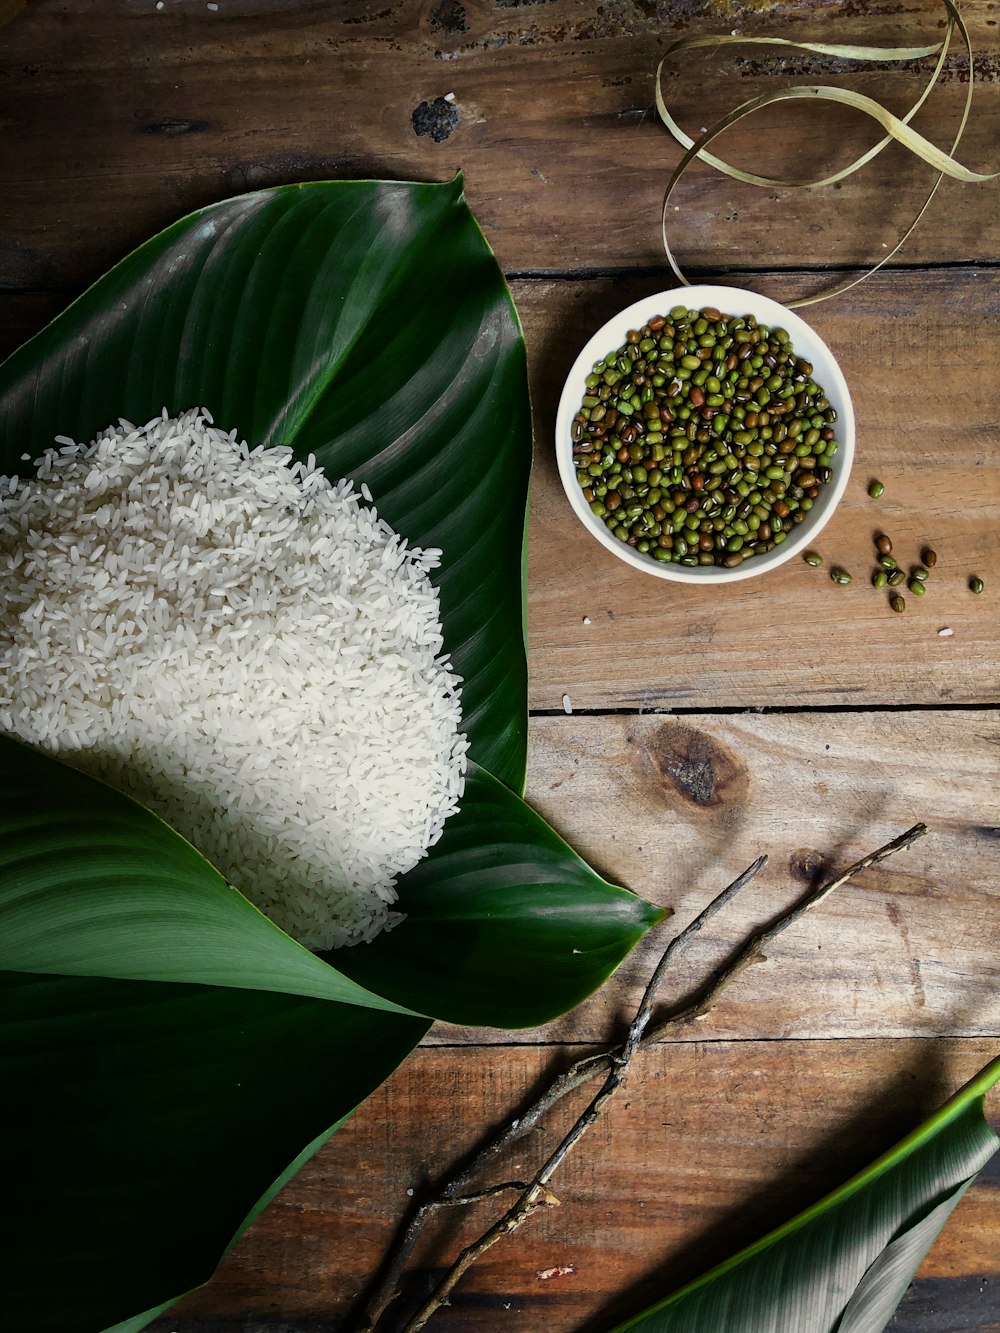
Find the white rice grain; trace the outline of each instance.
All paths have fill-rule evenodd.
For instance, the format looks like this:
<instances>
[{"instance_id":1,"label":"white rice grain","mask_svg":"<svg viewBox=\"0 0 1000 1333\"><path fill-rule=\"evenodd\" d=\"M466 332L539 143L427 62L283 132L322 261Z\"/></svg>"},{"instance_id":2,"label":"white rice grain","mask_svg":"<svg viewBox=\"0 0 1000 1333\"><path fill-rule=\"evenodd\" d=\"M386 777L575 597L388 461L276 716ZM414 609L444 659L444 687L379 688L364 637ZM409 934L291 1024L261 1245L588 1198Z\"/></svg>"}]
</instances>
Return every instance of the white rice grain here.
<instances>
[{"instance_id":1,"label":"white rice grain","mask_svg":"<svg viewBox=\"0 0 1000 1333\"><path fill-rule=\"evenodd\" d=\"M62 436L37 462L35 477L0 478L0 727L133 795L166 819L281 927L312 949L365 941L396 921L394 884L434 844L463 795L467 742L460 732L460 682L444 655L438 596L429 577L441 552L411 548L342 480L331 483L312 458L296 463L288 449L251 449L215 426L206 410L192 409L174 420L165 412L140 428L124 420L84 446Z\"/></svg>"}]
</instances>

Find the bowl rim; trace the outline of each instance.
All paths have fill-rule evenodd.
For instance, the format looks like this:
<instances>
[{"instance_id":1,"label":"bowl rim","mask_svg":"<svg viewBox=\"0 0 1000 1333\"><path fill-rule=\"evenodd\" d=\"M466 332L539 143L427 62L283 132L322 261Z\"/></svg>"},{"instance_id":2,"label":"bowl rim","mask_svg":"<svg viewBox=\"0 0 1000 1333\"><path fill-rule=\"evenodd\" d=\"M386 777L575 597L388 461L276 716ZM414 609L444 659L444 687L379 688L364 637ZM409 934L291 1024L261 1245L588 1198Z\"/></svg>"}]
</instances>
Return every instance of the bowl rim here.
<instances>
[{"instance_id":1,"label":"bowl rim","mask_svg":"<svg viewBox=\"0 0 1000 1333\"><path fill-rule=\"evenodd\" d=\"M773 299L747 289L717 284L700 284L657 291L632 302L603 323L587 340L566 376L557 410L555 439L557 463L563 488L575 513L593 537L618 558L639 571L670 581L705 584L736 582L761 575L787 562L812 543L832 516L847 487L854 457L856 424L851 394L839 363L824 339L797 313ZM617 539L590 510L577 481L572 452L571 427L582 393L582 381L598 359L604 358L610 345L622 342L628 329L639 327L654 314L664 314L680 303L692 308L712 306L724 311L735 303L746 303L745 313L753 314L761 323L786 328L796 346L804 339L819 351L826 362L816 373L826 392L834 388L838 397L838 459L834 476L821 493L823 503L815 519L792 531L785 543L730 570L717 565L689 567L654 560Z\"/></svg>"}]
</instances>

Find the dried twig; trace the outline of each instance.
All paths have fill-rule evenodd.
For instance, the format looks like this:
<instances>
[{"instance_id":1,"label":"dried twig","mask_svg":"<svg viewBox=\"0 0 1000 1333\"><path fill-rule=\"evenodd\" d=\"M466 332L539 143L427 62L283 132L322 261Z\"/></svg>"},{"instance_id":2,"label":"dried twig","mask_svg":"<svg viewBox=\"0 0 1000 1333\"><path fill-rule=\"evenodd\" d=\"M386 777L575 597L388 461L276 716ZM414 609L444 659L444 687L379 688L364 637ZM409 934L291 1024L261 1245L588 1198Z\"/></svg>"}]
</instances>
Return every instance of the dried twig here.
<instances>
[{"instance_id":1,"label":"dried twig","mask_svg":"<svg viewBox=\"0 0 1000 1333\"><path fill-rule=\"evenodd\" d=\"M927 832L926 824L918 823L895 839L857 861L840 874L806 893L799 903L780 915L773 923L754 934L723 969L719 971L693 1000L669 1014L649 1032L646 1041L656 1041L678 1026L704 1018L715 1005L724 990L749 966L766 960L763 949L838 888L858 874L912 844Z\"/></svg>"},{"instance_id":2,"label":"dried twig","mask_svg":"<svg viewBox=\"0 0 1000 1333\"><path fill-rule=\"evenodd\" d=\"M368 1300L358 1333L372 1333L385 1310L395 1297L397 1285L423 1225L436 1209L454 1205L469 1197L463 1194L468 1184L479 1175L506 1149L530 1133L556 1104L573 1091L595 1077L612 1069L616 1060L625 1059L626 1049L602 1051L583 1058L554 1079L526 1111L513 1120L454 1172L435 1194L418 1204L385 1260L377 1283ZM721 893L681 932L670 942L646 988L639 1010L631 1026L626 1044L633 1046L627 1058L631 1056L651 1015L654 996L669 964L714 915L730 902L755 876L766 863L767 857L761 857ZM537 1185L535 1180L530 1185L518 1184L522 1198ZM516 1186L497 1186L495 1193ZM488 1243L500 1238L501 1230ZM545 1203L555 1203L550 1194Z\"/></svg>"},{"instance_id":3,"label":"dried twig","mask_svg":"<svg viewBox=\"0 0 1000 1333\"><path fill-rule=\"evenodd\" d=\"M437 1287L405 1327L402 1333L419 1333L475 1261L504 1236L516 1231L538 1210L558 1202L547 1187L552 1176L621 1085L635 1052L683 1025L706 1017L723 992L748 967L765 959L763 948L840 886L865 869L913 843L928 830L919 823L889 843L850 866L846 871L811 891L769 925L755 932L722 968L695 995L650 1027L657 991L669 967L686 944L761 871L767 860L762 856L720 894L668 945L651 977L625 1040L620 1046L585 1057L557 1077L525 1112L506 1126L443 1184L434 1196L420 1203L386 1260L380 1279L368 1302L359 1333L374 1333L376 1325L395 1295L398 1282L424 1222L437 1209L476 1201L515 1188L521 1189L517 1201L475 1241L463 1250ZM605 1082L528 1185L510 1182L467 1195L464 1187L507 1148L535 1128L544 1116L570 1092L603 1074Z\"/></svg>"}]
</instances>

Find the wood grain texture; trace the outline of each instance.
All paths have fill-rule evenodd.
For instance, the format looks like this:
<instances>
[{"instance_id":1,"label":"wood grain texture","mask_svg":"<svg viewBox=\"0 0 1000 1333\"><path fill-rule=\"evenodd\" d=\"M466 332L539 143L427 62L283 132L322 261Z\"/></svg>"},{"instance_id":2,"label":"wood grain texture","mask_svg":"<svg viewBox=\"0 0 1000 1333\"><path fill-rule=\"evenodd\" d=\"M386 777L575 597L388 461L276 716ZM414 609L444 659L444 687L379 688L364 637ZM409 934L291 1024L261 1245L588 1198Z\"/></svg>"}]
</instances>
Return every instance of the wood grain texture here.
<instances>
[{"instance_id":1,"label":"wood grain texture","mask_svg":"<svg viewBox=\"0 0 1000 1333\"><path fill-rule=\"evenodd\" d=\"M573 717L533 719L530 734L528 796L536 808L605 876L674 909L676 914L641 944L608 985L571 1014L518 1040L603 1041L619 1033L638 1005L641 990L667 940L761 852L771 857L767 870L688 948L663 999L683 994L753 928L789 907L807 889L923 819L932 831L916 845L846 885L771 946L768 962L747 971L706 1021L682 1035L690 1039L1000 1035L1000 911L1000 838L996 784L1000 755L1000 713L825 714L811 711L802 714ZM430 1041L502 1040L499 1035L440 1026Z\"/></svg>"},{"instance_id":2,"label":"wood grain texture","mask_svg":"<svg viewBox=\"0 0 1000 1333\"><path fill-rule=\"evenodd\" d=\"M758 579L710 588L668 583L631 569L599 545L573 515L556 473L553 430L561 384L584 341L614 312L657 287L651 280L516 283L514 289L528 339L537 427L529 570L530 699L535 709L561 709L564 692L575 709L991 702L996 698L996 662L1000 627L996 598L1000 590L1000 414L1000 375L991 341L972 334L1000 320L1000 271L881 275L839 300L805 313L839 358L854 398L858 424L856 460L846 495L814 546L826 556L827 569L810 569L798 558ZM871 588L874 533L888 531L901 564L918 562L923 545L932 545L940 556L925 598L908 598L904 616L890 613L887 594ZM852 587L838 587L828 578L830 564L841 564L855 575ZM981 573L990 595L975 598L966 587L972 573ZM866 495L871 477L882 478L887 489L877 504ZM803 290L807 280L789 277L786 292Z\"/></svg>"},{"instance_id":3,"label":"wood grain texture","mask_svg":"<svg viewBox=\"0 0 1000 1333\"><path fill-rule=\"evenodd\" d=\"M1000 322L1000 269L883 274L839 300L808 314L841 361L853 394L858 420L857 460L846 496L816 544L830 563L842 563L855 574L854 585L844 589L797 558L759 580L712 588L669 584L631 570L592 539L570 510L555 469L553 427L562 382L583 341L616 310L654 288L659 280L515 281L512 289L525 326L535 414L536 446L530 538L529 602L530 702L536 710L560 710L566 693L575 709L987 703L996 700L996 662L1000 648L1000 550L996 538L1000 520L1000 378L993 341L970 334ZM902 563L914 562L927 543L940 554L928 595L897 617L869 583L873 562L872 535L884 526ZM34 332L65 303L59 296L0 296L0 355ZM782 279L788 293L807 290L813 279L800 273ZM887 491L876 505L866 494L871 476L883 478ZM982 575L988 591L977 599L966 588L970 573Z\"/></svg>"},{"instance_id":4,"label":"wood grain texture","mask_svg":"<svg viewBox=\"0 0 1000 1333\"><path fill-rule=\"evenodd\" d=\"M905 0L885 14L851 0L803 0L778 6L735 0L594 3L590 0L386 0L385 4L223 0L217 8L171 0L157 11L152 0L40 0L7 28L0 62L0 286L76 288L173 217L224 196L284 181L372 175L441 180L465 170L470 199L507 269L662 266L658 209L666 175L680 154L652 113L654 66L669 40L691 30L785 35L803 40L911 45L939 37L942 10L930 0ZM900 235L934 179L928 169L894 146L878 164L819 197L754 190L704 170L692 171L678 194L677 250L684 262L717 269L872 262ZM745 98L797 82L838 81L883 97L900 113L914 100L923 81L917 69L848 70L831 58L747 49L721 57L689 55L666 84L681 121L696 132ZM812 114L781 107L730 131L724 144L733 161L782 175L843 166L876 140L870 121L827 104ZM906 251L907 260L996 259L1000 243L996 188L947 184ZM978 54L979 93L963 156L976 169L993 169L1000 108L996 15L990 0L968 0L964 7ZM964 97L967 68L958 54L917 123L932 139L950 144Z\"/></svg>"},{"instance_id":5,"label":"wood grain texture","mask_svg":"<svg viewBox=\"0 0 1000 1333\"><path fill-rule=\"evenodd\" d=\"M69 296L62 293L35 293L0 294L0 361L4 360L24 342L39 331L69 304Z\"/></svg>"},{"instance_id":6,"label":"wood grain texture","mask_svg":"<svg viewBox=\"0 0 1000 1333\"><path fill-rule=\"evenodd\" d=\"M638 1060L625 1090L567 1163L554 1184L561 1206L542 1212L516 1236L491 1250L433 1322L445 1333L599 1333L801 1210L892 1145L992 1056L995 1043L971 1040L679 1044L656 1047ZM333 1333L350 1328L349 1315L413 1189L474 1144L480 1129L510 1115L552 1066L552 1052L518 1047L489 1050L419 1050L314 1158L235 1247L212 1282L151 1327L159 1333ZM893 1324L893 1333L1000 1329L995 1294L1000 1268L995 1236L1000 1217L1000 1177L995 1158L959 1206ZM479 1204L474 1218L447 1217L414 1260L407 1292L420 1293L445 1261L495 1215ZM949 1294L949 1323L933 1322L924 1307L941 1297L943 1283ZM511 1177L527 1171L545 1145L538 1141L532 1152L508 1164Z\"/></svg>"},{"instance_id":7,"label":"wood grain texture","mask_svg":"<svg viewBox=\"0 0 1000 1333\"><path fill-rule=\"evenodd\" d=\"M675 908L678 928L761 850L772 857L766 874L681 963L674 984L679 993L749 928L785 907L833 863L840 867L922 818L933 830L919 845L849 886L785 936L703 1025L641 1059L628 1089L559 1179L562 1202L480 1264L434 1323L444 1333L599 1333L815 1199L888 1146L997 1052L998 990L997 638L1000 388L994 341L1000 315L999 188L945 185L903 253L900 267L807 314L843 363L859 417L857 472L819 548L856 574L847 590L796 561L757 582L698 592L635 575L589 539L570 513L554 469L552 426L563 377L592 329L637 296L673 285L659 245L659 197L678 152L652 114L654 64L669 39L695 30L906 44L940 35L940 9L929 0L878 6L851 0L383 0L219 0L215 11L198 0L37 0L4 30L0 56L0 358L131 248L188 210L249 189L296 180L375 176L443 180L464 169L469 200L512 283L527 337L537 426L528 606L533 710L530 800L604 874ZM340 1333L408 1200L406 1192L470 1147L499 1116L512 1113L555 1061L621 1033L664 941L652 939L581 1009L543 1030L507 1035L440 1027L259 1218L211 1283L153 1326L157 1333ZM758 191L694 168L678 189L675 244L681 262L782 299L828 284L828 268L877 260L913 214L933 177L894 148L871 167L821 195ZM892 1333L1000 1333L1000 1168L995 1161L959 1207L891 1326ZM667 85L682 124L696 131L743 99L799 81L839 81L905 110L922 81L918 69L847 71L837 60L747 49L688 59ZM734 128L720 146L739 164L780 173L840 166L874 139L847 110L783 108ZM1000 167L1000 70L995 0L965 0L979 87L962 158L979 170ZM867 583L873 530L886 527L906 561L929 541L941 556L929 595L896 618ZM915 124L942 145L954 134L969 72L958 56ZM417 1255L412 1290L421 1291L467 1232L450 1217ZM887 483L878 508L864 494L870 475ZM964 590L973 571L988 583L979 600ZM804 709L720 716L709 709ZM584 715L560 716L564 693Z\"/></svg>"}]
</instances>

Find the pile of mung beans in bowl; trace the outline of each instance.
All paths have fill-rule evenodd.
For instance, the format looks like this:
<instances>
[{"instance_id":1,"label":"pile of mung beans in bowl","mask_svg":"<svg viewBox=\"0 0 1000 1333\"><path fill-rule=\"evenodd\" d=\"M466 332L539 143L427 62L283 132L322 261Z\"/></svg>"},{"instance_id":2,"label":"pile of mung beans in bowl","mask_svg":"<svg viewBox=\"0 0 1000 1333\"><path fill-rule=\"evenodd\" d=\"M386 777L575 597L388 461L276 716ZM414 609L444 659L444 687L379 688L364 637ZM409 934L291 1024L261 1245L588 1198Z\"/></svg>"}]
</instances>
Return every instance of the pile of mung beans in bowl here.
<instances>
[{"instance_id":1,"label":"pile of mung beans in bowl","mask_svg":"<svg viewBox=\"0 0 1000 1333\"><path fill-rule=\"evenodd\" d=\"M704 285L677 289L641 299L610 320L587 342L569 374L560 399L556 431L558 464L564 489L578 517L603 546L636 568L663 578L689 582L730 582L765 572L805 549L827 522L846 487L854 451L854 414L846 382L830 349L800 317L774 301L743 289Z\"/></svg>"}]
</instances>

